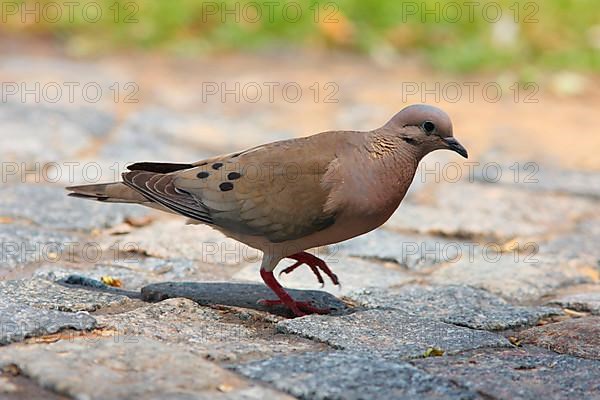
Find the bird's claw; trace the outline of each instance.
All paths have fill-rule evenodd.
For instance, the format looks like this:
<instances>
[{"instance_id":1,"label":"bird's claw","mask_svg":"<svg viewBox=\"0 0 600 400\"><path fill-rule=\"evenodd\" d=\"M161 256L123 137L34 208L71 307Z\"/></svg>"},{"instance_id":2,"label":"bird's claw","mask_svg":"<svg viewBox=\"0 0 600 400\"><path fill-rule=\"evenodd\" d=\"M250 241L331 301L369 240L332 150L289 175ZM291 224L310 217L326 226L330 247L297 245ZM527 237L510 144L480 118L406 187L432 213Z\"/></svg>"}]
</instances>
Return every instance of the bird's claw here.
<instances>
[{"instance_id":1,"label":"bird's claw","mask_svg":"<svg viewBox=\"0 0 600 400\"><path fill-rule=\"evenodd\" d=\"M341 289L341 285L336 274L334 274L323 260L307 252L300 252L287 257L296 260L296 263L280 271L279 276L280 278L283 273L289 274L301 265L306 264L316 276L321 288L325 286L324 280L322 276L321 271L325 273L331 280L333 284L337 286Z\"/></svg>"}]
</instances>

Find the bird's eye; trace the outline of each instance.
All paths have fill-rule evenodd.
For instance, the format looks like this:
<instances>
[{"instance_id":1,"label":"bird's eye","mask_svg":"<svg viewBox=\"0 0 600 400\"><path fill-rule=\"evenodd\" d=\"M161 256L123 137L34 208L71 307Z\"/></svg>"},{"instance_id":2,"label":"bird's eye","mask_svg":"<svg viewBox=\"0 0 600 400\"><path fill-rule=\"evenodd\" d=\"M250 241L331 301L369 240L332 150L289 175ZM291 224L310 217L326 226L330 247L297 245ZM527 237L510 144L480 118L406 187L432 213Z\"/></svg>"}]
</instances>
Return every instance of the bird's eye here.
<instances>
[{"instance_id":1,"label":"bird's eye","mask_svg":"<svg viewBox=\"0 0 600 400\"><path fill-rule=\"evenodd\" d=\"M429 135L435 131L436 127L434 123L430 121L426 121L422 124L422 128L427 135Z\"/></svg>"}]
</instances>

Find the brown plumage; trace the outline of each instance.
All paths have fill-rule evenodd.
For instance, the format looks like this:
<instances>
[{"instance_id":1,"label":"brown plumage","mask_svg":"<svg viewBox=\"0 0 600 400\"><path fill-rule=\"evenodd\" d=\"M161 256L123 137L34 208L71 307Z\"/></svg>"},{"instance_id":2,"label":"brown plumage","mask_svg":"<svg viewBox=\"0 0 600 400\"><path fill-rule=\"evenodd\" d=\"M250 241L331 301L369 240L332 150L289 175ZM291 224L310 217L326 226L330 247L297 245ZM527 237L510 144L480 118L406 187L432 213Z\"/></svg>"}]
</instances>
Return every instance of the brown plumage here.
<instances>
[{"instance_id":1,"label":"brown plumage","mask_svg":"<svg viewBox=\"0 0 600 400\"><path fill-rule=\"evenodd\" d=\"M416 105L403 109L381 128L366 132L346 131L330 131L307 137L276 142L190 164L152 163L138 163L128 166L129 171L123 174L123 182L69 187L70 195L110 202L136 203L185 216L192 222L208 224L227 235L264 252L260 275L278 296L279 300L265 302L269 304L284 303L298 316L308 312L326 312L308 304L294 301L273 277L272 271L282 258L293 258L299 262L283 272L290 272L303 263L308 265L322 282L319 270L324 272L337 284L337 278L323 261L305 252L306 249L342 241L367 232L383 224L397 208L409 187L419 162L428 153L437 149L450 149L466 157L466 151L453 137L451 119L442 111L432 106Z\"/></svg>"}]
</instances>

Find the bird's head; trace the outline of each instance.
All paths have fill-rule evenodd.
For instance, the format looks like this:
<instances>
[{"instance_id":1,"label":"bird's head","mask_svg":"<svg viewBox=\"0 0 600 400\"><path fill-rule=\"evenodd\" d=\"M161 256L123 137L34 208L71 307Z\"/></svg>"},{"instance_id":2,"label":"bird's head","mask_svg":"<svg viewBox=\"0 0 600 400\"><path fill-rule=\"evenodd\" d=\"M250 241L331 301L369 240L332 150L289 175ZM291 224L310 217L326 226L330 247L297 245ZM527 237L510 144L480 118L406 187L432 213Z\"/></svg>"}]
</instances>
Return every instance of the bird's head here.
<instances>
[{"instance_id":1,"label":"bird's head","mask_svg":"<svg viewBox=\"0 0 600 400\"><path fill-rule=\"evenodd\" d=\"M418 154L422 157L432 151L440 149L446 149L451 150L459 154L465 158L468 158L467 150L453 137L453 130L451 121L448 115L439 108L423 104L419 104L406 107L392 117L392 119L382 127L393 132L408 144L415 147L418 151Z\"/></svg>"}]
</instances>

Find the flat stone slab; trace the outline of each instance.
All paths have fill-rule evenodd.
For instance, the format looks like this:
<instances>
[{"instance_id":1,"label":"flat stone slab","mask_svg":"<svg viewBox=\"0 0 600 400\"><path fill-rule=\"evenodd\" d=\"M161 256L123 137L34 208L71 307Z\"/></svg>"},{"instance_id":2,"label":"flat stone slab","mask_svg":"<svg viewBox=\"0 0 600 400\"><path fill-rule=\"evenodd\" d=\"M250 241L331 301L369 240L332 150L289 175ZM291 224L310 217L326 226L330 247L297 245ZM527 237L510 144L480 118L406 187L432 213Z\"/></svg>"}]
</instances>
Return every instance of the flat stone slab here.
<instances>
[{"instance_id":1,"label":"flat stone slab","mask_svg":"<svg viewBox=\"0 0 600 400\"><path fill-rule=\"evenodd\" d=\"M381 263L374 260L364 260L359 258L334 255L318 255L325 261L334 273L338 276L341 286L335 286L326 275L322 273L325 284L322 288L313 272L306 266L302 266L288 274L283 274L277 279L284 287L298 289L312 289L319 288L334 295L345 295L354 290L366 287L386 287L404 284L415 280L416 276L404 270L394 263ZM262 282L259 272L259 265L253 264L243 268L237 273L233 275L233 279L255 282ZM293 264L292 260L280 263L275 272L277 274L286 267Z\"/></svg>"},{"instance_id":2,"label":"flat stone slab","mask_svg":"<svg viewBox=\"0 0 600 400\"><path fill-rule=\"evenodd\" d=\"M549 240L539 244L539 257L553 260L566 266L585 267L590 268L593 272L600 264L600 237L600 218L588 218L577 224L573 230L556 235Z\"/></svg>"},{"instance_id":3,"label":"flat stone slab","mask_svg":"<svg viewBox=\"0 0 600 400\"><path fill-rule=\"evenodd\" d=\"M46 107L39 104L23 104L19 102L4 102L0 112L0 141L4 144L0 150L0 158L5 162L43 162L73 159L76 154L91 144L93 140L108 134L115 122L114 116L91 107L74 109L51 107ZM24 172L19 164L19 172L14 178L16 182L22 182Z\"/></svg>"},{"instance_id":4,"label":"flat stone slab","mask_svg":"<svg viewBox=\"0 0 600 400\"><path fill-rule=\"evenodd\" d=\"M81 238L72 234L54 231L37 227L18 224L0 224L0 273L24 266L28 264L59 261L63 258L70 259L74 257L74 246L82 242Z\"/></svg>"},{"instance_id":5,"label":"flat stone slab","mask_svg":"<svg viewBox=\"0 0 600 400\"><path fill-rule=\"evenodd\" d=\"M403 311L388 309L362 311L342 316L327 316L313 315L279 322L277 325L279 332L297 335L326 343L336 349L371 352L387 359L410 358L422 357L429 348L441 349L446 354L451 354L466 350L480 348L510 346L509 342L503 337L490 332L474 330L408 314Z\"/></svg>"},{"instance_id":6,"label":"flat stone slab","mask_svg":"<svg viewBox=\"0 0 600 400\"><path fill-rule=\"evenodd\" d=\"M546 352L517 349L502 349L500 350L479 350L452 357L435 357L410 361L413 365L434 375L451 380L465 389L478 392L486 399L513 399L517 400L546 399L558 400L569 399L600 399L600 362Z\"/></svg>"},{"instance_id":7,"label":"flat stone slab","mask_svg":"<svg viewBox=\"0 0 600 400\"><path fill-rule=\"evenodd\" d=\"M589 312L594 315L600 315L600 288L596 291L586 292L566 295L550 301L548 304L557 305L578 311Z\"/></svg>"},{"instance_id":8,"label":"flat stone slab","mask_svg":"<svg viewBox=\"0 0 600 400\"><path fill-rule=\"evenodd\" d=\"M220 103L218 108L209 107L195 110L191 113L175 112L168 108L156 106L146 107L131 114L115 133L114 139L102 148L100 155L107 159L131 162L141 160L161 160L181 162L192 162L220 154L244 150L262 143L289 138L291 134L273 127L273 116L263 113L245 113L236 117L231 115L232 110L228 107L225 114ZM200 97L196 101L203 102ZM241 136L238 132L245 132Z\"/></svg>"},{"instance_id":9,"label":"flat stone slab","mask_svg":"<svg viewBox=\"0 0 600 400\"><path fill-rule=\"evenodd\" d=\"M600 198L600 178L596 172L560 169L552 166L527 161L515 163L515 159L510 163L499 163L500 167L504 173L499 177L494 176L490 167L490 177L483 174L484 168L475 168L473 177L477 181L492 184L516 185L527 190L552 192L557 193L563 193ZM489 157L489 161L497 163L497 161Z\"/></svg>"},{"instance_id":10,"label":"flat stone slab","mask_svg":"<svg viewBox=\"0 0 600 400\"><path fill-rule=\"evenodd\" d=\"M114 138L101 149L100 156L109 159L125 163L135 162L141 160L155 161L162 160L184 162L191 162L199 160L212 154L206 154L206 149L201 146L202 137L213 136L208 132L197 134L199 125L193 126L188 116L184 114L171 112L161 107L149 107L128 115L127 119L118 128L115 133ZM196 127L196 135L188 133Z\"/></svg>"},{"instance_id":11,"label":"flat stone slab","mask_svg":"<svg viewBox=\"0 0 600 400\"><path fill-rule=\"evenodd\" d=\"M3 400L39 399L50 400L72 400L65 396L59 395L41 387L27 377L20 375L20 371L9 367L9 370L0 374L0 394Z\"/></svg>"},{"instance_id":12,"label":"flat stone slab","mask_svg":"<svg viewBox=\"0 0 600 400\"><path fill-rule=\"evenodd\" d=\"M588 317L584 318L575 318L528 329L515 334L522 343L526 343L549 349L558 353L593 359L600 360L600 317Z\"/></svg>"},{"instance_id":13,"label":"flat stone slab","mask_svg":"<svg viewBox=\"0 0 600 400\"><path fill-rule=\"evenodd\" d=\"M249 263L258 263L262 256L260 252L225 236L216 230L205 225L186 225L186 218L171 218L138 229L129 234L117 238L122 243L134 243L138 251L152 257L168 259L173 258L182 258L200 261L204 263L222 266L228 266ZM112 243L107 243L107 247L111 247Z\"/></svg>"},{"instance_id":14,"label":"flat stone slab","mask_svg":"<svg viewBox=\"0 0 600 400\"><path fill-rule=\"evenodd\" d=\"M124 304L131 301L128 297L96 290L90 290L74 287L68 287L42 279L35 278L33 279L27 279L3 281L0 282L0 304L21 304L40 309L64 311L70 312L85 311L91 312L99 309L105 307Z\"/></svg>"},{"instance_id":15,"label":"flat stone slab","mask_svg":"<svg viewBox=\"0 0 600 400\"><path fill-rule=\"evenodd\" d=\"M56 185L52 186L29 184L20 184L18 185L5 185L0 188L0 216L29 221L39 226L53 229L91 231L96 228L107 228L119 224L127 217L139 217L150 213L145 207L120 204L106 204L69 197L66 190L61 186Z\"/></svg>"},{"instance_id":16,"label":"flat stone slab","mask_svg":"<svg viewBox=\"0 0 600 400\"><path fill-rule=\"evenodd\" d=\"M125 341L114 338L84 337L44 345L12 346L3 350L0 354L0 366L15 364L28 376L42 386L64 395L79 399L101 400L108 399L228 399L240 398L257 399L271 398L276 399L291 399L288 396L247 381L218 366L207 361L200 355L183 347L163 343L138 337L130 337Z\"/></svg>"},{"instance_id":17,"label":"flat stone slab","mask_svg":"<svg viewBox=\"0 0 600 400\"><path fill-rule=\"evenodd\" d=\"M72 275L81 275L90 279L99 280L104 276L110 276L121 281L121 289L138 291L144 286L155 282L178 280L189 280L199 275L194 260L178 259L167 259L149 258L136 255L135 259L124 261L120 263L99 263L91 266L87 265L80 268L76 268L62 264L45 264L35 270L34 276L53 281L63 280ZM207 273L204 279L208 279Z\"/></svg>"},{"instance_id":18,"label":"flat stone slab","mask_svg":"<svg viewBox=\"0 0 600 400\"><path fill-rule=\"evenodd\" d=\"M40 100L35 99L35 95L29 95L24 99L18 94L7 97L9 101L19 102L23 100L33 108L60 110L68 111L70 119L80 122L92 134L97 135L97 125L103 126L108 124L108 130L115 122L114 113L121 109L126 98L120 94L117 95L117 102L111 92L116 81L124 88L127 82L136 82L136 76L134 72L129 72L126 68L112 64L108 68L106 63L98 60L68 59L57 54L48 54L44 56L11 53L10 57L4 57L0 64L0 71L5 82L26 82L33 89L35 82L40 82L42 88L48 83L55 82L61 87L62 95L54 99L45 94L45 89L38 95ZM98 87L102 91L98 98L90 99L83 95L81 91L88 82L95 87L90 93ZM68 95L67 85L62 82L76 82L82 86L75 85L72 95ZM33 134L39 131L24 132ZM133 94L132 99L140 97Z\"/></svg>"},{"instance_id":19,"label":"flat stone slab","mask_svg":"<svg viewBox=\"0 0 600 400\"><path fill-rule=\"evenodd\" d=\"M475 392L467 390L448 380L431 375L405 362L394 362L363 353L332 352L323 354L315 352L292 356L280 356L261 361L241 365L232 368L237 372L249 378L266 382L281 390L301 399L330 400L387 399L481 399Z\"/></svg>"},{"instance_id":20,"label":"flat stone slab","mask_svg":"<svg viewBox=\"0 0 600 400\"><path fill-rule=\"evenodd\" d=\"M554 230L588 214L594 213L596 206L592 200L561 195L548 196L547 194L528 191L509 186L459 182L430 185L428 196L423 195L423 199L404 202L384 226L388 229L460 237L484 237L499 240L506 240L516 237L539 235Z\"/></svg>"},{"instance_id":21,"label":"flat stone slab","mask_svg":"<svg viewBox=\"0 0 600 400\"><path fill-rule=\"evenodd\" d=\"M265 285L257 284L226 282L166 282L146 286L141 290L142 300L147 301L160 301L170 298L181 297L189 299L201 305L221 305L239 307L265 311L284 316L291 316L289 310L281 306L267 307L257 303L259 299L276 299L275 294ZM327 292L310 290L304 291L291 289L287 291L295 300L312 302L318 307L329 307L333 313L343 312L347 308L344 303Z\"/></svg>"},{"instance_id":22,"label":"flat stone slab","mask_svg":"<svg viewBox=\"0 0 600 400\"><path fill-rule=\"evenodd\" d=\"M518 327L534 325L539 319L561 313L560 309L548 307L521 307L511 305L503 299L484 290L462 285L436 286L425 286L412 285L394 289L385 290L379 289L368 289L353 293L349 297L366 307L389 308L397 309L417 316L440 320L447 323L476 329L495 330L501 330Z\"/></svg>"},{"instance_id":23,"label":"flat stone slab","mask_svg":"<svg viewBox=\"0 0 600 400\"><path fill-rule=\"evenodd\" d=\"M88 330L93 329L96 325L95 319L89 315L84 313L68 313L59 311L38 309L21 304L0 304L0 345L5 345L14 342L22 341L27 338L48 335L67 329L84 330Z\"/></svg>"},{"instance_id":24,"label":"flat stone slab","mask_svg":"<svg viewBox=\"0 0 600 400\"><path fill-rule=\"evenodd\" d=\"M380 228L365 234L340 243L328 246L334 252L334 257L339 254L394 262L409 270L421 271L436 265L456 260L460 255L462 251L460 242L429 235L415 235L399 233Z\"/></svg>"},{"instance_id":25,"label":"flat stone slab","mask_svg":"<svg viewBox=\"0 0 600 400\"><path fill-rule=\"evenodd\" d=\"M550 260L534 255L529 260L522 255L516 262L512 251L491 258L480 254L471 260L466 256L457 262L444 267L433 272L427 279L429 283L439 285L462 284L483 289L515 302L529 302L537 300L543 296L551 294L556 289L572 285L592 282L594 278L588 267L564 265L557 261Z\"/></svg>"},{"instance_id":26,"label":"flat stone slab","mask_svg":"<svg viewBox=\"0 0 600 400\"><path fill-rule=\"evenodd\" d=\"M263 321L260 313L241 310L234 312L230 310L225 312L202 306L188 299L173 298L118 314L96 315L99 326L113 330L126 337L140 336L165 342L182 344L187 348L210 359L225 362L239 362L243 360L254 360L281 354L288 354L293 352L318 351L326 346L292 335L277 334L273 321Z\"/></svg>"}]
</instances>

